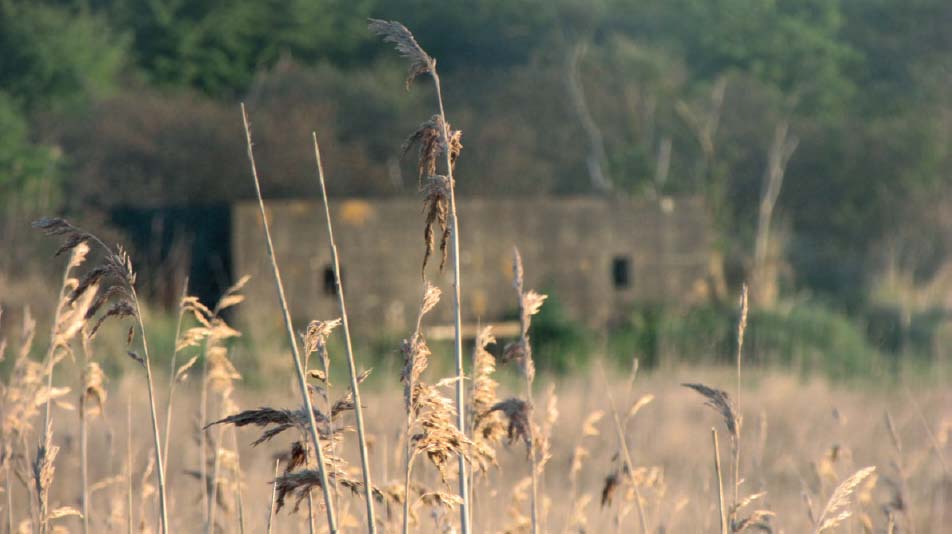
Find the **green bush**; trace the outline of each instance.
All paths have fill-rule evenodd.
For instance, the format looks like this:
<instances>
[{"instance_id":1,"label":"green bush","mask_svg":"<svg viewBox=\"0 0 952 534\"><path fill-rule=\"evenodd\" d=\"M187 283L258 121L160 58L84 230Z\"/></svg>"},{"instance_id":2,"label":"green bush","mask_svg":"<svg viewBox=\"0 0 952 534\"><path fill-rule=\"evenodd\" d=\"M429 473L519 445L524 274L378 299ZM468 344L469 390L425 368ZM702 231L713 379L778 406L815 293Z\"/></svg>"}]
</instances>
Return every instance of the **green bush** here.
<instances>
[{"instance_id":1,"label":"green bush","mask_svg":"<svg viewBox=\"0 0 952 534\"><path fill-rule=\"evenodd\" d=\"M864 327L844 314L817 302L798 302L786 307L751 311L745 338L744 360L746 365L782 367L805 374L820 373L835 379L878 375L891 370L897 359L872 345L867 338ZM610 334L609 353L625 362L635 353L643 364L651 367L667 361L702 363L733 363L736 353L736 332L739 312L731 306L709 305L683 311L657 306L640 308L633 311L627 323Z\"/></svg>"}]
</instances>

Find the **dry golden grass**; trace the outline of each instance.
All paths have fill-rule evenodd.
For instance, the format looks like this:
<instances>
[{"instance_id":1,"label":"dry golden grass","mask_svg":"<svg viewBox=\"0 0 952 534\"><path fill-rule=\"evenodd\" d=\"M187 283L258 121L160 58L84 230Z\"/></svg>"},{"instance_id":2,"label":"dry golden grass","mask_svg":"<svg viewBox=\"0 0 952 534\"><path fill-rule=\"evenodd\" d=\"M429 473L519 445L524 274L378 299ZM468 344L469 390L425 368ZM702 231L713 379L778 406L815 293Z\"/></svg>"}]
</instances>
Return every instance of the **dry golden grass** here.
<instances>
[{"instance_id":1,"label":"dry golden grass","mask_svg":"<svg viewBox=\"0 0 952 534\"><path fill-rule=\"evenodd\" d=\"M916 532L937 532L952 519L952 478L945 473L917 412L900 391L871 388L844 388L775 373L748 373L750 386L745 392L748 426L741 492L751 495L767 492L748 507L775 512L769 520L774 532L810 532L845 509L853 514L828 532L885 532L888 525L901 525L895 532L911 532L909 522L914 520ZM678 385L687 379L719 384L732 379L729 369L686 369L639 375L633 396L654 395L624 427L634 463L633 479L642 497L649 532L714 532L718 523L716 479L711 468L710 427L721 423L691 392ZM606 477L624 472L618 463L618 445L607 412L606 390L595 376L570 378L558 384L560 416L551 436L550 460L541 481L545 502L539 505L548 532L637 532L639 523L631 486L621 483L603 504ZM90 421L91 532L126 531L125 400L132 395L132 413L145 413L147 400L141 394L143 377L132 373L112 384L103 417ZM363 390L373 476L387 498L378 515L388 531L399 531L401 521L405 419L402 388L395 377L389 377ZM183 416L174 418L168 472L171 532L201 532L203 521L199 480L192 475L200 463L195 414L200 398L200 383L182 383L176 403ZM478 532L503 532L518 526L529 511L525 448L520 444L497 450L498 465L475 479L473 527ZM251 446L260 433L241 428L238 434L247 533L265 531L277 457L284 471L292 444L301 440L301 431L285 432L267 444ZM79 505L78 421L70 412L54 407L54 441L60 448L50 495L51 509ZM146 470L151 454L148 417L132 421L134 524L156 529L157 500ZM952 452L952 391L919 388L913 393L944 456ZM261 390L235 387L235 402L243 406L298 406L289 368L284 377ZM444 492L418 499L414 532L439 532L438 525L455 522L455 515L431 504L449 498ZM361 499L342 487L340 524L343 531L363 532ZM306 531L306 504L295 514L294 500L274 516L273 533ZM421 497L441 485L439 471L422 462L414 468L413 496ZM852 487L842 506L823 512L841 484L866 465L877 470ZM219 522L224 532L237 532L234 493L221 492ZM16 523L30 517L26 488L15 478L11 486ZM620 403L627 397L627 382L617 379L609 389ZM341 457L352 466L360 460L353 445L341 448ZM903 449L900 457L885 419L887 410ZM80 531L78 517L54 521L72 532ZM344 442L353 444L353 436L344 433ZM352 479L359 480L358 473L348 467ZM394 483L401 491L387 492ZM74 375L68 362L65 374Z\"/></svg>"}]
</instances>

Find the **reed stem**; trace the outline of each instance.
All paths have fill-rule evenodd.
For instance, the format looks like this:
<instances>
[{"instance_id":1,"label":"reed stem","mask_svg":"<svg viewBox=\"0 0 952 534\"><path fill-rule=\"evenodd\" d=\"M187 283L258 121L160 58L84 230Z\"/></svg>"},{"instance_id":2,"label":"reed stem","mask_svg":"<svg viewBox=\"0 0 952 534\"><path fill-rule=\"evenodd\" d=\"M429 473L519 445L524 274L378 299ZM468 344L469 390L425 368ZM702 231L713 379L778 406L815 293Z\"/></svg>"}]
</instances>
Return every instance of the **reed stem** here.
<instances>
[{"instance_id":1,"label":"reed stem","mask_svg":"<svg viewBox=\"0 0 952 534\"><path fill-rule=\"evenodd\" d=\"M712 435L714 454L714 464L718 487L718 496L719 514L720 534L728 534L728 530L726 513L720 457L718 438L716 430L712 426Z\"/></svg>"},{"instance_id":2,"label":"reed stem","mask_svg":"<svg viewBox=\"0 0 952 534\"><path fill-rule=\"evenodd\" d=\"M344 291L340 274L339 255L334 237L323 167L316 133L312 132L316 162L321 190L327 227L336 290L341 316L351 388L353 398L363 482L364 495L366 506L368 532L372 534L376 533L376 522L373 504L371 475L365 435L363 412L359 390L359 384L345 300ZM326 376L329 380L329 370L325 369Z\"/></svg>"},{"instance_id":3,"label":"reed stem","mask_svg":"<svg viewBox=\"0 0 952 534\"><path fill-rule=\"evenodd\" d=\"M250 127L244 103L241 103L241 110L247 145L247 150L250 163L265 236L267 252L271 265L287 335L300 392L308 419L310 437L318 460L319 476L325 503L328 525L331 534L337 534L338 528L326 471L326 467L317 425L314 415L313 408L309 394L291 318L279 269L275 255L270 229L261 191L259 178L253 153L253 147Z\"/></svg>"}]
</instances>

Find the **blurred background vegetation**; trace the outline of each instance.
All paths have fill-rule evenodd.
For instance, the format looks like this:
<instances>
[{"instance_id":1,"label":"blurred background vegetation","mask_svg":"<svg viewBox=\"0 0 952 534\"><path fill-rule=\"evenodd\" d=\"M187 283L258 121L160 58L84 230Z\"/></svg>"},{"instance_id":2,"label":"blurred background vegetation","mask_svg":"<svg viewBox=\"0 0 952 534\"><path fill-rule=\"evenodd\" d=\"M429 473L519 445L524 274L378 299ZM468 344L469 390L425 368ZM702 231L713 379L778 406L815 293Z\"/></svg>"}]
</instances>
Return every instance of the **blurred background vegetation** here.
<instances>
[{"instance_id":1,"label":"blurred background vegetation","mask_svg":"<svg viewBox=\"0 0 952 534\"><path fill-rule=\"evenodd\" d=\"M307 135L318 128L334 195L395 195L415 191L415 176L399 158L400 141L428 114L429 87L401 93L404 68L366 29L367 17L398 19L413 30L424 47L438 59L454 125L464 131L465 152L458 171L460 194L566 194L595 192L590 163L593 143L601 142L600 170L615 194L647 195L692 194L704 196L716 222L727 292L699 310L639 308L611 336L583 331L553 301L537 322L539 350L555 368L566 369L592 350L639 354L654 363L669 355L705 359L731 354L736 288L751 275L767 156L779 123L800 141L789 161L773 218L771 254L776 295L752 313L750 335L757 356L804 370L820 367L837 376L903 357L941 358L952 294L952 2L941 0L491 0L433 2L389 0L0 0L0 230L5 253L0 256L5 305L16 301L18 282L45 270L26 223L38 214L59 213L106 226L124 211L222 205L251 195L236 105L243 100L255 111L260 163L270 169L265 196L308 196L316 194ZM168 257L170 244L154 254ZM147 261L139 269L160 269Z\"/></svg>"}]
</instances>

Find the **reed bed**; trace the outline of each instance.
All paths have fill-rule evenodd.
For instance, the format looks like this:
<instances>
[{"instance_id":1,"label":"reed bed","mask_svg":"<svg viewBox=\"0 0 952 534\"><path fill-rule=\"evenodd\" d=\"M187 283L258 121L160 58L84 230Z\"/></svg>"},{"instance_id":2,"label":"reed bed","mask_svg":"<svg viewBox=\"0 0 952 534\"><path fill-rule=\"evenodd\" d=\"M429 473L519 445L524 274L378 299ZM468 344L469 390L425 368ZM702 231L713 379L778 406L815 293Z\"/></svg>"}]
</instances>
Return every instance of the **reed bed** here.
<instances>
[{"instance_id":1,"label":"reed bed","mask_svg":"<svg viewBox=\"0 0 952 534\"><path fill-rule=\"evenodd\" d=\"M585 376L536 376L531 320L545 306L546 296L532 289L532 269L513 248L512 294L498 296L518 310L520 329L513 339L497 340L490 325L480 329L474 340L462 339L458 223L455 206L455 165L462 152L462 133L447 122L436 63L401 23L371 20L370 27L410 62L407 84L424 74L433 81L438 111L409 136L403 151L417 145L423 228L419 313L403 341L390 349L399 372L374 373L375 387L363 390L373 373L355 350L346 310L345 289L326 196L322 218L327 224L340 317L292 318L271 238L271 225L254 156L251 115L242 105L241 118L269 263L284 331L283 347L239 343L241 324L230 324L229 308L260 305L245 300L243 276L212 305L182 291L167 376L154 376L147 338L149 319L136 291L136 272L126 251L61 218L41 219L34 226L61 241L64 272L57 300L33 306L51 316L50 339L38 341L32 311L21 311L18 340L0 340L0 357L13 360L0 390L0 458L2 526L9 532L463 532L723 532L936 532L952 522L952 479L946 467L952 443L952 391L920 388L903 396L883 389L841 389L761 369L744 370L743 350L748 306L746 288L741 293L735 369L665 369L645 375L634 358L625 379L616 364L600 363ZM428 317L446 292L454 312L455 338L446 355L427 341ZM243 349L276 371L257 387L244 387ZM332 368L340 358L347 364L348 385L334 388ZM430 277L449 264L453 287L441 288ZM326 179L315 134L312 140L322 192ZM333 336L343 336L343 355L333 354ZM471 341L473 349L468 363L462 345ZM439 242L440 266L430 264ZM733 395L717 386L733 381ZM106 371L125 370L113 380Z\"/></svg>"}]
</instances>

